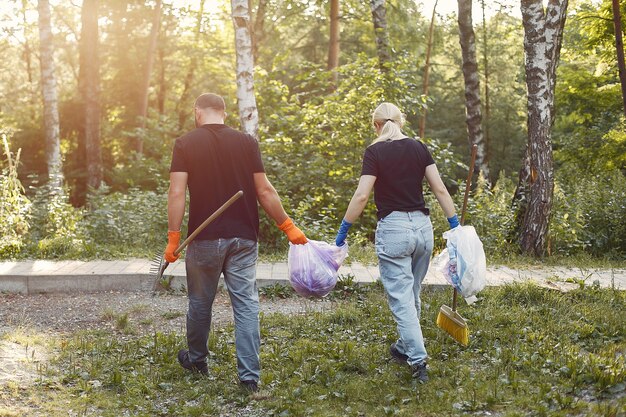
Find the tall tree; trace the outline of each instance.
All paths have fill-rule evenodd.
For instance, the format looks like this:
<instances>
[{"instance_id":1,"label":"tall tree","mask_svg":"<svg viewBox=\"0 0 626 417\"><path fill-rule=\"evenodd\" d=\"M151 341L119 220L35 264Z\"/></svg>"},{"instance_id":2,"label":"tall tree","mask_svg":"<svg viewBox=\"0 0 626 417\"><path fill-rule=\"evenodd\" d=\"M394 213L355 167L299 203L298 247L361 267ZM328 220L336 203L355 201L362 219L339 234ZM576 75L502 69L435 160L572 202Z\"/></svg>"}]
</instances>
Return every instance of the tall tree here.
<instances>
[{"instance_id":1,"label":"tall tree","mask_svg":"<svg viewBox=\"0 0 626 417\"><path fill-rule=\"evenodd\" d=\"M96 189L100 187L103 175L103 169L100 138L100 99L101 93L100 82L99 43L98 16L99 0L83 0L81 18L82 22L79 49L79 62L80 66L79 75L79 87L81 98L82 109L84 113L82 124L79 135L79 139L85 152L86 186Z\"/></svg>"},{"instance_id":2,"label":"tall tree","mask_svg":"<svg viewBox=\"0 0 626 417\"><path fill-rule=\"evenodd\" d=\"M140 118L139 124L141 128L145 127L148 110L149 91L151 76L154 65L155 58L157 47L157 43L160 26L161 14L161 0L156 0L156 6L154 12L153 20L148 42L148 47L143 75L143 81L140 96L138 117ZM143 140L137 136L135 149L139 154L143 153Z\"/></svg>"},{"instance_id":3,"label":"tall tree","mask_svg":"<svg viewBox=\"0 0 626 417\"><path fill-rule=\"evenodd\" d=\"M56 192L62 192L63 177L61 152L60 149L60 134L58 104L56 85L53 40L51 25L50 10L50 6L48 0L38 0L40 52L41 81L44 111L44 119L46 143L46 154L48 174L48 183Z\"/></svg>"},{"instance_id":4,"label":"tall tree","mask_svg":"<svg viewBox=\"0 0 626 417\"><path fill-rule=\"evenodd\" d=\"M196 54L192 54L184 81L182 92L177 104L178 122L179 130L184 126L185 120L189 118L189 110L192 106L189 102L190 89L193 82L195 73L197 68L198 58ZM204 11L205 0L200 0L198 12L196 18L196 24L194 30L194 41L197 46L200 37L202 26L202 22Z\"/></svg>"},{"instance_id":5,"label":"tall tree","mask_svg":"<svg viewBox=\"0 0 626 417\"><path fill-rule=\"evenodd\" d=\"M389 49L389 37L387 29L386 8L385 0L370 0L370 4L375 32L377 51L379 61L379 65L382 71L388 71L388 64L391 60L391 57Z\"/></svg>"},{"instance_id":6,"label":"tall tree","mask_svg":"<svg viewBox=\"0 0 626 417\"><path fill-rule=\"evenodd\" d=\"M476 165L482 173L485 178L489 179L489 171L487 162L488 158L488 152L481 125L482 121L480 90L480 85L476 53L476 44L472 21L472 0L458 0L458 14L459 36L462 53L462 69L465 86L466 121L470 146L476 143L477 147Z\"/></svg>"},{"instance_id":7,"label":"tall tree","mask_svg":"<svg viewBox=\"0 0 626 417\"><path fill-rule=\"evenodd\" d=\"M436 10L438 0L436 0L434 4L431 19L429 30L427 48L424 67L423 86L422 93L424 96L428 96L429 86L430 62L434 32L434 26L435 22ZM423 138L425 134L426 117L427 113L427 108L424 107L420 120L419 129L419 137Z\"/></svg>"},{"instance_id":8,"label":"tall tree","mask_svg":"<svg viewBox=\"0 0 626 417\"><path fill-rule=\"evenodd\" d=\"M621 16L619 0L612 0L613 17L615 33L615 41L618 65L619 76L620 80L623 102L623 108L624 114L626 117L626 68L624 54L624 48L622 34Z\"/></svg>"},{"instance_id":9,"label":"tall tree","mask_svg":"<svg viewBox=\"0 0 626 417\"><path fill-rule=\"evenodd\" d=\"M490 73L488 53L488 38L487 23L485 9L485 0L481 0L482 15L483 53L484 88L485 109L483 122L484 126L484 138L487 149L489 149L490 145L490 96L489 83Z\"/></svg>"},{"instance_id":10,"label":"tall tree","mask_svg":"<svg viewBox=\"0 0 626 417\"><path fill-rule=\"evenodd\" d=\"M258 61L259 49L259 45L264 41L266 36L264 23L265 23L267 4L267 0L259 0L254 19L254 24L251 29L252 29L251 38L252 36L252 42L253 58L255 63L259 62ZM252 0L249 0L249 10L252 10Z\"/></svg>"},{"instance_id":11,"label":"tall tree","mask_svg":"<svg viewBox=\"0 0 626 417\"><path fill-rule=\"evenodd\" d=\"M31 57L32 52L30 47L28 34L27 29L29 26L27 22L27 11L28 5L27 0L22 0L22 6L21 10L22 14L22 19L24 42L24 59L25 59L27 75L29 83L29 88L33 81L32 76L32 61Z\"/></svg>"},{"instance_id":12,"label":"tall tree","mask_svg":"<svg viewBox=\"0 0 626 417\"><path fill-rule=\"evenodd\" d=\"M517 215L520 235L520 246L523 253L536 256L542 256L546 248L549 222L551 214L554 185L554 174L551 132L554 121L554 96L556 77L556 70L559 59L568 0L550 0L545 11L542 0L521 0L521 7L524 32L525 66L527 93L527 121L528 139L526 153L520 173L516 196L519 206Z\"/></svg>"},{"instance_id":13,"label":"tall tree","mask_svg":"<svg viewBox=\"0 0 626 417\"><path fill-rule=\"evenodd\" d=\"M334 81L337 82L337 74L336 70L339 64L340 39L339 16L339 0L330 0L330 33L329 42L328 63L327 67L329 71L332 71Z\"/></svg>"},{"instance_id":14,"label":"tall tree","mask_svg":"<svg viewBox=\"0 0 626 417\"><path fill-rule=\"evenodd\" d=\"M240 120L242 129L256 138L258 138L258 114L254 90L254 81L253 74L254 64L253 60L251 38L249 29L250 19L248 0L231 0L232 16L235 32L236 66L237 92L238 104Z\"/></svg>"}]
</instances>

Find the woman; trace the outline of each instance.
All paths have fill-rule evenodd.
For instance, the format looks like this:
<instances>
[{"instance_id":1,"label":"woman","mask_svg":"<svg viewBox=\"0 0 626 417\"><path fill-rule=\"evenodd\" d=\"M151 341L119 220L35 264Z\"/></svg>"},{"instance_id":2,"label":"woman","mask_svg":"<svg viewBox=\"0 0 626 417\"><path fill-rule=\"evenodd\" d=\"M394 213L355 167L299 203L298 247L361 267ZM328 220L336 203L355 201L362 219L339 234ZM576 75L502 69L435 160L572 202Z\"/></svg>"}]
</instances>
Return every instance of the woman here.
<instances>
[{"instance_id":1,"label":"woman","mask_svg":"<svg viewBox=\"0 0 626 417\"><path fill-rule=\"evenodd\" d=\"M441 179L433 159L425 145L417 140L409 138L402 133L403 117L398 107L390 103L382 103L373 113L373 124L378 136L365 151L359 184L351 200L336 237L336 245L343 246L351 224L359 217L368 201L370 193L373 187L378 220L375 243L381 279L386 292L390 308L397 325L399 339L390 346L390 354L394 359L410 365L413 377L423 384L428 380L426 365L427 354L419 321L421 283L426 274L433 249L433 231L428 209L425 205L422 188L423 178L427 180L446 216L451 228L457 227L459 223L451 197Z\"/></svg>"}]
</instances>

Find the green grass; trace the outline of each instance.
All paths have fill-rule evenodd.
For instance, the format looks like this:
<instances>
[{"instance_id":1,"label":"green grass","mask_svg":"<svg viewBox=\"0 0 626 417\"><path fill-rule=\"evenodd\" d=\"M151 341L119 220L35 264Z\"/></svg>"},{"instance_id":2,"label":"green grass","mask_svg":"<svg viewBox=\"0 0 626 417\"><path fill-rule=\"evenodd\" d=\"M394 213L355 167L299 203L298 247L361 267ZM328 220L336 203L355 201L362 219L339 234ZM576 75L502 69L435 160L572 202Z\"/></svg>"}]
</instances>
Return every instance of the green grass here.
<instances>
[{"instance_id":1,"label":"green grass","mask_svg":"<svg viewBox=\"0 0 626 417\"><path fill-rule=\"evenodd\" d=\"M237 386L233 328L229 326L213 331L209 340L209 378L203 378L184 371L176 362L176 352L186 344L182 333L156 333L152 335L120 338L110 331L88 331L51 341L55 357L42 373L41 382L24 395L47 415L66 415L68 408L80 413L108 416L128 415L215 416L248 406L258 410L258 415L281 416L436 416L462 415L535 416L623 416L626 402L626 292L586 287L565 294L528 285L485 289L478 304L459 308L470 325L470 346L463 349L434 324L440 305L451 301L449 291L426 291L423 298L422 325L428 351L431 382L420 386L412 380L408 368L390 361L387 348L396 338L395 326L380 286L357 288L353 292L334 294L334 307L329 312L310 312L304 315L262 315L262 380L260 393L248 397Z\"/></svg>"}]
</instances>

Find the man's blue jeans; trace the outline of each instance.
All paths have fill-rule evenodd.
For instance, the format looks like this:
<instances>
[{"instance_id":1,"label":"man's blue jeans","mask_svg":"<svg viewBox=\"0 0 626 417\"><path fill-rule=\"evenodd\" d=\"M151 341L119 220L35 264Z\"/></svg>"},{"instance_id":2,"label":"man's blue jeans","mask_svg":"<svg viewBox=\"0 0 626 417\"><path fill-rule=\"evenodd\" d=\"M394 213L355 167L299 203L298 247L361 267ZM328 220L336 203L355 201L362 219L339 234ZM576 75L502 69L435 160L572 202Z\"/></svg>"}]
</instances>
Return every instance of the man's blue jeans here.
<instances>
[{"instance_id":1,"label":"man's blue jeans","mask_svg":"<svg viewBox=\"0 0 626 417\"><path fill-rule=\"evenodd\" d=\"M207 342L211 323L212 307L216 294L220 275L223 271L225 281L233 308L235 328L235 341L239 379L258 381L260 374L259 352L260 348L259 307L259 300L256 282L256 263L258 256L257 242L251 240L236 238L225 239L192 241L189 246L185 257L189 306L187 317L187 338L189 350L189 358L192 362L205 361L208 353Z\"/></svg>"},{"instance_id":2,"label":"man's blue jeans","mask_svg":"<svg viewBox=\"0 0 626 417\"><path fill-rule=\"evenodd\" d=\"M419 320L420 314L420 297L421 285L428 269L429 263L433 248L433 231L429 216L420 211L408 212L394 211L378 222L375 241L381 279L387 295L389 305L393 316L397 324L399 338L396 345L399 352L408 356L408 363L411 365L424 363L427 356Z\"/></svg>"}]
</instances>

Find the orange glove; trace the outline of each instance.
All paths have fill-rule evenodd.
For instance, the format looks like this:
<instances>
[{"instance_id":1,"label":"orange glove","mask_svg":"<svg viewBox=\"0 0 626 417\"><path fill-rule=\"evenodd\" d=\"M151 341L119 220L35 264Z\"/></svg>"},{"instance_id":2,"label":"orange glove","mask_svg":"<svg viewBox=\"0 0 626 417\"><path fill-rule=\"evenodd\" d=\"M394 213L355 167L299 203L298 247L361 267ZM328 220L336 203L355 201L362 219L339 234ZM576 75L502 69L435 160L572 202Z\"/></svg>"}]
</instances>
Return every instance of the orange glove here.
<instances>
[{"instance_id":1,"label":"orange glove","mask_svg":"<svg viewBox=\"0 0 626 417\"><path fill-rule=\"evenodd\" d=\"M178 247L180 242L181 232L179 231L168 231L168 243L166 247L164 256L167 262L172 263L176 261L179 258L180 254L176 255L174 253Z\"/></svg>"},{"instance_id":2,"label":"orange glove","mask_svg":"<svg viewBox=\"0 0 626 417\"><path fill-rule=\"evenodd\" d=\"M308 242L308 241L303 232L299 228L294 225L293 221L288 217L282 224L278 225L279 229L283 231L287 236L290 242L294 244L304 244Z\"/></svg>"}]
</instances>

